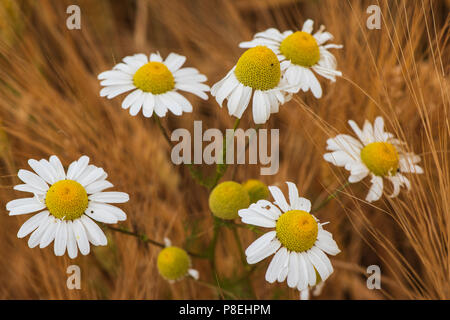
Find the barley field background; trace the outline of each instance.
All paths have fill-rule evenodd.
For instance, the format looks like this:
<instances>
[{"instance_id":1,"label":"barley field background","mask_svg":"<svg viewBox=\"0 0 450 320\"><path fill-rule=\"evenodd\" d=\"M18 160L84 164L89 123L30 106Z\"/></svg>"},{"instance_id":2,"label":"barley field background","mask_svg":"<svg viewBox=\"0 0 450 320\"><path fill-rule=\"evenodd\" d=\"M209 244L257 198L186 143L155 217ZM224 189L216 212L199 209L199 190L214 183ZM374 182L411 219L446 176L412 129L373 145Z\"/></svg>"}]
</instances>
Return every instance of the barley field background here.
<instances>
[{"instance_id":1,"label":"barley field background","mask_svg":"<svg viewBox=\"0 0 450 320\"><path fill-rule=\"evenodd\" d=\"M0 202L3 208L0 218L0 299L214 299L221 298L298 299L298 290L289 289L286 283L270 284L263 279L269 259L260 262L248 278L231 231L224 227L219 234L216 256L217 274L212 274L208 260L192 258L193 267L200 271L200 279L218 285L224 291L187 279L171 285L158 274L155 261L161 248L142 243L138 238L105 229L109 245L93 248L91 254L72 259L54 256L52 245L44 249L29 249L26 239L17 239L16 234L26 216L9 217L4 204L23 195L11 188L18 183L17 170L28 167L27 160L58 155L65 166L86 153L93 163L104 168L115 188L130 194L130 201L122 206L128 217L123 226L161 242L167 236L175 244L196 252L204 252L212 236L212 218L208 206L208 190L193 182L186 167L171 163L170 150L155 122L140 115L132 117L120 107L121 99L108 100L100 97L99 73L109 69L128 54L159 52L164 56L173 51L187 57L186 66L196 68L208 77L207 84L211 86L222 78L235 63L244 50L238 47L239 42L249 40L254 33L272 27L282 30L299 29L307 18L314 19L316 29L322 23L344 49L333 51L343 75L336 83L321 81L324 92L322 99L314 99L310 93L298 93L261 127L280 129L280 170L273 176L260 176L259 165L232 165L222 180L242 181L255 178L287 190L285 181L295 181L301 195L311 200L314 207L347 180L347 172L323 161L327 139L339 133L351 133L346 120L353 119L359 124L383 115L389 131L408 143L408 147L421 156L424 175L410 175L412 190L392 199L386 196L369 205L364 199L369 186L368 179L346 188L316 214L322 221L331 221L327 228L332 233L342 252L331 259L335 270L318 299L450 299L450 227L449 104L449 1L257 0L126 0L122 1L92 0L49 1L0 0ZM183 127L193 132L193 120L201 120L204 128L232 129L234 120L211 96L205 101L189 95L195 110L179 117L169 114L160 121L170 131ZM82 290L67 290L67 267L73 263L81 267ZM382 14L381 30L368 30L366 8L372 3L380 6ZM369 290L366 285L368 265L380 265L382 273L381 290ZM68 30L66 8L73 3L81 8L81 30ZM242 244L246 248L257 236L249 230L238 229ZM254 127L250 112L245 112L240 124L243 129ZM202 165L200 169L206 174L215 166Z\"/></svg>"}]
</instances>

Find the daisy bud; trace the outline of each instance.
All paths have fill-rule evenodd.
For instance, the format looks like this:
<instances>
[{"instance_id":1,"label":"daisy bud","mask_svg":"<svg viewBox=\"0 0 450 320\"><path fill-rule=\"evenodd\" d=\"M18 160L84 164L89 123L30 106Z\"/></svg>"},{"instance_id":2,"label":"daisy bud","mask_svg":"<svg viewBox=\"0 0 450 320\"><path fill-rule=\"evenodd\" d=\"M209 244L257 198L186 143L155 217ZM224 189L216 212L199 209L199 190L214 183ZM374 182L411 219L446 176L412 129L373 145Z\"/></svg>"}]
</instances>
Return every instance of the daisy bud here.
<instances>
[{"instance_id":1,"label":"daisy bud","mask_svg":"<svg viewBox=\"0 0 450 320\"><path fill-rule=\"evenodd\" d=\"M178 247L170 246L163 249L159 254L157 260L157 267L160 274L163 277L167 280L172 281L179 280L187 275L191 265L191 260L186 251Z\"/></svg>"},{"instance_id":2,"label":"daisy bud","mask_svg":"<svg viewBox=\"0 0 450 320\"><path fill-rule=\"evenodd\" d=\"M247 192L248 192L250 199L250 203L255 203L259 200L267 200L269 196L269 190L267 186L262 182L258 180L254 179L250 179L245 182L242 185Z\"/></svg>"},{"instance_id":3,"label":"daisy bud","mask_svg":"<svg viewBox=\"0 0 450 320\"><path fill-rule=\"evenodd\" d=\"M212 191L209 198L209 205L210 209L215 216L219 218L229 220L233 219L238 218L238 210L246 208L250 205L250 200L249 195L246 190L241 184L232 181L228 181L220 184L215 187Z\"/></svg>"}]
</instances>

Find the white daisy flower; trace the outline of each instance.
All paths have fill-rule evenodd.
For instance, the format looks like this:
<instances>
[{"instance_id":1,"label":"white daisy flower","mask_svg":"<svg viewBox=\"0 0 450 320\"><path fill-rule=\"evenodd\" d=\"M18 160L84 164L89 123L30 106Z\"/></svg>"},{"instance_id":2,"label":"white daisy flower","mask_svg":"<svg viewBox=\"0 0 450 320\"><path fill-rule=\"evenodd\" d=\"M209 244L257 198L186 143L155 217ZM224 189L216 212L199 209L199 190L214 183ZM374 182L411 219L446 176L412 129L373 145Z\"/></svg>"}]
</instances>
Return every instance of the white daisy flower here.
<instances>
[{"instance_id":1,"label":"white daisy flower","mask_svg":"<svg viewBox=\"0 0 450 320\"><path fill-rule=\"evenodd\" d=\"M6 207L10 216L30 213L40 211L24 223L18 232L17 237L22 238L32 233L28 241L29 248L37 247L44 248L54 241L54 252L56 256L63 256L66 250L70 258L76 258L79 249L84 256L90 252L90 244L106 246L107 242L105 234L93 220L104 223L111 224L126 220L126 214L120 209L109 203L123 203L129 200L128 194L121 192L104 192L104 190L114 186L106 180L107 175L103 169L89 164L88 156L83 156L78 160L71 163L66 173L58 157L52 155L49 160L43 159L39 161L30 158L28 162L34 172L20 169L17 176L25 183L14 186L15 190L32 193L32 197L18 199L7 202Z\"/></svg>"},{"instance_id":2,"label":"white daisy flower","mask_svg":"<svg viewBox=\"0 0 450 320\"><path fill-rule=\"evenodd\" d=\"M393 134L384 131L384 121L382 117L376 117L373 127L366 119L362 131L354 121L350 120L348 122L351 127L359 139L359 140L345 134L341 134L327 140L327 150L332 152L324 154L324 159L329 162L337 166L343 167L351 173L348 180L351 183L359 182L370 174L372 185L366 198L366 201L371 202L378 200L382 196L383 190L383 178L386 178L392 182L394 190L390 197L396 197L403 186L410 190L410 181L401 173L423 173L423 169L417 165L421 160L419 156L413 153L404 152L402 148L403 142L393 138Z\"/></svg>"},{"instance_id":3,"label":"white daisy flower","mask_svg":"<svg viewBox=\"0 0 450 320\"><path fill-rule=\"evenodd\" d=\"M254 264L270 256L275 254L267 270L265 278L269 283L282 282L286 279L289 287L297 288L301 293L325 280L332 274L333 268L329 259L325 253L332 255L337 255L340 251L330 232L324 230L318 219L309 213L312 203L307 199L299 197L297 188L294 183L287 182L289 190L289 204L286 200L282 192L278 187L270 186L269 189L275 201L274 203L264 200L260 200L255 204L251 204L249 208L240 210L239 215L244 223L267 228L276 228L266 233L255 241L245 250L248 264Z\"/></svg>"},{"instance_id":4,"label":"white daisy flower","mask_svg":"<svg viewBox=\"0 0 450 320\"><path fill-rule=\"evenodd\" d=\"M297 91L301 89L306 93L309 89L317 99L322 97L322 89L320 84L312 70L325 78L335 82L337 76L342 76L341 72L337 70L337 63L335 57L327 50L333 48L342 48L342 45L330 44L324 44L328 41L333 39L332 34L324 31L326 27L322 26L316 33L312 35L313 27L313 21L309 19L303 24L302 31L286 31L282 33L274 28L255 34L254 39L250 41L240 43L240 48L249 48L261 45L265 45L274 51L281 63L281 69L289 85L297 86Z\"/></svg>"},{"instance_id":5,"label":"white daisy flower","mask_svg":"<svg viewBox=\"0 0 450 320\"><path fill-rule=\"evenodd\" d=\"M157 267L160 274L164 278L171 283L173 283L184 278L184 277L189 276L196 280L200 279L199 278L199 272L196 270L191 268L192 263L190 258L187 252L181 248L172 245L171 241L167 238L164 239L165 244L165 248L159 253L157 260Z\"/></svg>"},{"instance_id":6,"label":"white daisy flower","mask_svg":"<svg viewBox=\"0 0 450 320\"><path fill-rule=\"evenodd\" d=\"M125 57L122 62L114 66L112 70L103 72L98 75L98 79L101 80L100 84L105 87L100 91L100 95L111 99L123 93L133 90L122 102L122 109L129 109L129 113L133 116L137 115L142 107L142 112L145 117L151 117L154 111L158 117L164 117L169 109L174 114L179 116L184 112L192 112L193 107L189 101L177 91L184 91L192 93L207 101L208 97L205 92L209 92L209 86L202 83L207 80L206 76L199 73L197 69L193 68L180 68L186 62L186 57L171 52L164 61L158 53L152 53L149 58L144 54L137 54Z\"/></svg>"},{"instance_id":7,"label":"white daisy flower","mask_svg":"<svg viewBox=\"0 0 450 320\"><path fill-rule=\"evenodd\" d=\"M249 49L242 54L237 63L222 80L218 82L212 87L211 92L221 107L225 99L228 99L227 107L230 115L241 118L243 113L249 104L253 95L252 110L253 108L253 119L256 124L264 124L269 118L271 113L277 113L279 110L279 106L289 100L291 96L289 93L297 90L288 86L283 81L281 74L280 64L274 52L266 46L258 46Z\"/></svg>"}]
</instances>

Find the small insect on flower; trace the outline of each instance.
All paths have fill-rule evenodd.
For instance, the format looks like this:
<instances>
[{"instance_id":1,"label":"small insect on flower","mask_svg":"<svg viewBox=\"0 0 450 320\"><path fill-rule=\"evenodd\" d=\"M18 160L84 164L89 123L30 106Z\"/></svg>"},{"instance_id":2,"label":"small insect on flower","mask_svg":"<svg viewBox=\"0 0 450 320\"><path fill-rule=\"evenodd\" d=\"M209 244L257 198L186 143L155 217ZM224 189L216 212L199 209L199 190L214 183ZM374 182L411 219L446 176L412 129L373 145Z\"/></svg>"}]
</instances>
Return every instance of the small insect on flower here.
<instances>
[{"instance_id":1,"label":"small insect on flower","mask_svg":"<svg viewBox=\"0 0 450 320\"><path fill-rule=\"evenodd\" d=\"M144 117L151 117L153 112L159 117L164 117L169 109L174 114L179 116L184 112L192 112L193 108L190 102L182 95L177 91L184 91L189 92L207 101L208 96L205 92L209 92L209 86L202 83L207 80L206 76L199 73L197 69L193 68L180 68L186 62L186 57L171 52L164 61L158 53L152 53L149 58L144 54L137 54L125 57L122 62L114 66L112 70L103 72L98 75L98 79L101 80L100 84L105 87L100 91L100 96L106 96L109 100L123 93L133 90L122 102L122 109L129 109L129 113L133 116L137 115L141 109Z\"/></svg>"},{"instance_id":2,"label":"small insect on flower","mask_svg":"<svg viewBox=\"0 0 450 320\"><path fill-rule=\"evenodd\" d=\"M336 70L337 64L335 57L327 50L333 48L342 48L342 45L330 44L324 44L328 41L333 39L332 34L324 31L326 27L322 26L316 33L312 35L313 27L313 21L309 19L303 24L302 30L296 32L289 30L282 33L276 29L272 28L260 33L255 34L254 39L250 41L240 43L240 48L249 48L261 45L265 45L274 51L281 63L281 70L289 85L295 86L298 92L301 88L305 93L310 89L316 98L322 98L322 89L320 84L312 70L325 78L335 82L337 76L342 76L341 72Z\"/></svg>"},{"instance_id":3,"label":"small insect on flower","mask_svg":"<svg viewBox=\"0 0 450 320\"><path fill-rule=\"evenodd\" d=\"M256 124L261 124L266 122L269 118L271 113L277 113L279 110L279 106L289 100L291 96L290 92L295 92L295 88L291 88L284 83L281 74L280 64L274 52L266 46L258 46L249 49L242 54L237 63L229 72L226 76L212 87L211 92L221 107L225 99L228 99L227 107L230 115L240 118L248 106L253 94L253 119Z\"/></svg>"},{"instance_id":4,"label":"small insect on flower","mask_svg":"<svg viewBox=\"0 0 450 320\"><path fill-rule=\"evenodd\" d=\"M382 117L376 117L373 127L366 119L362 131L353 120L347 121L359 139L359 141L351 136L345 134L341 134L327 140L327 150L332 152L324 154L324 159L329 162L337 166L343 167L351 173L348 180L351 183L359 182L367 176L371 175L371 181L372 185L365 200L371 202L378 200L382 196L383 190L383 178L386 178L392 182L394 190L390 197L395 197L399 194L401 186L405 186L408 190L411 188L410 181L401 173L415 173L419 174L423 173L423 169L417 165L421 160L419 156L412 153L405 152L402 147L404 143L394 138L393 134L384 131L384 121Z\"/></svg>"},{"instance_id":5,"label":"small insect on flower","mask_svg":"<svg viewBox=\"0 0 450 320\"><path fill-rule=\"evenodd\" d=\"M293 182L287 182L289 190L289 205L280 188L271 185L269 189L275 201L274 203L264 200L260 200L246 209L239 210L239 215L244 223L267 228L276 228L266 233L256 240L245 250L248 264L254 264L259 262L273 254L275 254L267 270L265 278L269 283L286 281L289 287L296 288L301 292L319 284L327 279L334 272L331 262L325 253L332 255L337 255L340 251L330 232L324 230L318 219L309 212L311 208L311 202L305 198L299 197L297 188Z\"/></svg>"},{"instance_id":6,"label":"small insect on flower","mask_svg":"<svg viewBox=\"0 0 450 320\"><path fill-rule=\"evenodd\" d=\"M107 244L106 236L100 228L93 220L104 223L111 224L126 220L125 212L109 203L123 203L129 200L128 194L121 192L105 192L103 191L114 186L106 180L107 175L103 169L89 164L88 156L83 156L78 160L71 163L66 173L58 157L52 155L49 160L43 159L39 161L31 159L27 162L36 173L26 170L19 170L18 177L25 183L14 186L15 190L32 193L33 197L17 199L7 203L6 208L11 216L25 214L40 211L24 223L18 232L18 238L22 238L32 233L28 241L29 248L37 247L44 248L54 241L54 252L56 256L63 256L66 250L70 258L76 258L79 249L84 256L90 252L90 243L97 246L103 246Z\"/></svg>"},{"instance_id":7,"label":"small insect on flower","mask_svg":"<svg viewBox=\"0 0 450 320\"><path fill-rule=\"evenodd\" d=\"M191 260L189 256L186 251L178 247L172 246L171 241L166 238L164 239L166 247L159 253L157 260L157 267L159 272L161 276L167 280L172 283L178 280L180 280L189 275L196 280L200 279L199 278L199 272L196 270L191 268Z\"/></svg>"}]
</instances>

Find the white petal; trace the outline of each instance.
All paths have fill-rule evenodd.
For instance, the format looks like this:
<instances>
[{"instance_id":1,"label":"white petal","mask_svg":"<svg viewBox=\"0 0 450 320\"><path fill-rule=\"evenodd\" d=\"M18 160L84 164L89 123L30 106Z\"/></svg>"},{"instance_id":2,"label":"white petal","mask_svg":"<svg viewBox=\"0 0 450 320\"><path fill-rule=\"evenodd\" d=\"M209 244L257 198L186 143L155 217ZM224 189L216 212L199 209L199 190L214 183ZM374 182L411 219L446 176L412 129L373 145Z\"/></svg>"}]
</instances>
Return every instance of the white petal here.
<instances>
[{"instance_id":1,"label":"white petal","mask_svg":"<svg viewBox=\"0 0 450 320\"><path fill-rule=\"evenodd\" d=\"M53 155L53 156L50 157L49 161L50 163L53 167L54 168L57 175L56 178L57 181L62 180L64 180L66 176L65 173L64 169L58 157Z\"/></svg>"},{"instance_id":2,"label":"white petal","mask_svg":"<svg viewBox=\"0 0 450 320\"><path fill-rule=\"evenodd\" d=\"M238 213L242 220L242 222L253 225L262 227L271 228L275 227L276 225L276 221L261 214L256 211L249 208L250 209L241 209Z\"/></svg>"},{"instance_id":3,"label":"white petal","mask_svg":"<svg viewBox=\"0 0 450 320\"><path fill-rule=\"evenodd\" d=\"M53 217L50 217L50 222L40 241L39 246L40 248L44 248L48 246L55 238L56 233L58 226L61 222L60 220Z\"/></svg>"},{"instance_id":4,"label":"white petal","mask_svg":"<svg viewBox=\"0 0 450 320\"><path fill-rule=\"evenodd\" d=\"M84 170L88 167L89 161L89 157L85 156L82 156L70 166L69 167L67 174L67 178L73 180L77 180L78 177L83 174Z\"/></svg>"},{"instance_id":5,"label":"white petal","mask_svg":"<svg viewBox=\"0 0 450 320\"><path fill-rule=\"evenodd\" d=\"M285 254L287 254L287 252L286 248L282 247L274 256L271 261L266 272L265 278L267 282L271 283L275 282L283 266L284 259L283 259Z\"/></svg>"},{"instance_id":6,"label":"white petal","mask_svg":"<svg viewBox=\"0 0 450 320\"><path fill-rule=\"evenodd\" d=\"M297 208L297 202L299 198L299 195L297 187L294 183L290 182L286 182L288 186L288 188L290 207L292 209Z\"/></svg>"},{"instance_id":7,"label":"white petal","mask_svg":"<svg viewBox=\"0 0 450 320\"><path fill-rule=\"evenodd\" d=\"M167 67L172 73L176 71L185 63L186 59L186 57L174 53L170 53L164 62L164 63Z\"/></svg>"},{"instance_id":8,"label":"white petal","mask_svg":"<svg viewBox=\"0 0 450 320\"><path fill-rule=\"evenodd\" d=\"M382 177L377 176L373 175L371 181L372 185L370 189L366 198L366 201L371 202L375 201L381 198L383 190L383 181Z\"/></svg>"},{"instance_id":9,"label":"white petal","mask_svg":"<svg viewBox=\"0 0 450 320\"><path fill-rule=\"evenodd\" d=\"M68 235L68 231L67 222L62 220L56 232L54 246L54 252L56 256L63 256L66 250Z\"/></svg>"},{"instance_id":10,"label":"white petal","mask_svg":"<svg viewBox=\"0 0 450 320\"><path fill-rule=\"evenodd\" d=\"M121 209L115 206L109 204L101 203L90 203L89 208L92 210L90 211L94 210L94 212L98 210L103 211L101 212L105 211L109 214L112 214L118 221L122 221L126 220L127 217L125 212Z\"/></svg>"},{"instance_id":11,"label":"white petal","mask_svg":"<svg viewBox=\"0 0 450 320\"><path fill-rule=\"evenodd\" d=\"M236 111L239 106L239 103L242 97L242 96L244 89L244 85L240 83L233 91L229 97L227 105L228 106L228 110L230 115L235 115Z\"/></svg>"},{"instance_id":12,"label":"white petal","mask_svg":"<svg viewBox=\"0 0 450 320\"><path fill-rule=\"evenodd\" d=\"M319 99L320 98L322 97L322 89L320 84L316 77L309 69L305 69L304 71L306 74L309 80L309 84L311 91L315 97Z\"/></svg>"},{"instance_id":13,"label":"white petal","mask_svg":"<svg viewBox=\"0 0 450 320\"><path fill-rule=\"evenodd\" d=\"M261 236L256 240L247 248L245 252L246 256L251 256L256 254L261 250L267 247L270 243L275 237L276 235L276 231L270 231Z\"/></svg>"},{"instance_id":14,"label":"white petal","mask_svg":"<svg viewBox=\"0 0 450 320\"><path fill-rule=\"evenodd\" d=\"M104 180L101 180L91 183L85 187L85 189L88 194L92 194L97 193L109 188L113 187L113 185L111 182Z\"/></svg>"},{"instance_id":15,"label":"white petal","mask_svg":"<svg viewBox=\"0 0 450 320\"><path fill-rule=\"evenodd\" d=\"M25 170L21 169L20 171L19 169L18 175L19 179L23 181L24 183L28 184L33 187L44 192L46 192L49 188L47 184L42 178L35 174L27 170Z\"/></svg>"},{"instance_id":16,"label":"white petal","mask_svg":"<svg viewBox=\"0 0 450 320\"><path fill-rule=\"evenodd\" d=\"M269 244L269 245L260 250L255 254L247 257L247 262L250 264L254 264L262 260L276 252L279 248L280 248L281 244L275 237Z\"/></svg>"},{"instance_id":17,"label":"white petal","mask_svg":"<svg viewBox=\"0 0 450 320\"><path fill-rule=\"evenodd\" d=\"M219 104L221 108L223 103L223 102L235 89L240 83L235 77L233 72L231 70L230 73L223 79L213 86L211 90L211 94L216 97L216 100Z\"/></svg>"},{"instance_id":18,"label":"white petal","mask_svg":"<svg viewBox=\"0 0 450 320\"><path fill-rule=\"evenodd\" d=\"M122 108L124 109L128 109L143 93L143 91L139 89L137 89L135 90L129 94L127 96L123 101L122 104Z\"/></svg>"},{"instance_id":19,"label":"white petal","mask_svg":"<svg viewBox=\"0 0 450 320\"><path fill-rule=\"evenodd\" d=\"M290 288L296 288L299 280L300 272L299 267L300 269L300 265L297 252L290 252L289 265L289 269L287 279L287 283Z\"/></svg>"},{"instance_id":20,"label":"white petal","mask_svg":"<svg viewBox=\"0 0 450 320\"><path fill-rule=\"evenodd\" d=\"M238 117L236 118L241 118L244 112L248 106L252 95L252 88L245 86L243 86L243 92L242 92L240 101L239 101L237 109L235 111L234 116Z\"/></svg>"},{"instance_id":21,"label":"white petal","mask_svg":"<svg viewBox=\"0 0 450 320\"><path fill-rule=\"evenodd\" d=\"M93 245L100 246L105 246L107 243L107 239L105 235L99 226L93 221L88 217L84 214L80 219L81 222L85 228L88 239Z\"/></svg>"},{"instance_id":22,"label":"white petal","mask_svg":"<svg viewBox=\"0 0 450 320\"><path fill-rule=\"evenodd\" d=\"M328 277L332 274L334 270L333 268L330 260L323 251L316 246L313 246L313 248L311 248L311 252L312 250L319 258L324 265L325 265L328 272ZM323 279L322 277L322 281L325 281L324 277Z\"/></svg>"},{"instance_id":23,"label":"white petal","mask_svg":"<svg viewBox=\"0 0 450 320\"><path fill-rule=\"evenodd\" d=\"M309 288L305 289L300 291L300 300L309 300L310 295Z\"/></svg>"},{"instance_id":24,"label":"white petal","mask_svg":"<svg viewBox=\"0 0 450 320\"><path fill-rule=\"evenodd\" d=\"M148 92L145 96L144 104L143 105L143 115L148 118L152 116L154 110L155 100L153 94L149 93Z\"/></svg>"},{"instance_id":25,"label":"white petal","mask_svg":"<svg viewBox=\"0 0 450 320\"><path fill-rule=\"evenodd\" d=\"M281 266L281 269L277 277L277 281L280 282L281 282L285 281L288 274L289 262L290 255L287 249L286 248L282 248L281 251L283 251L283 255L280 262Z\"/></svg>"},{"instance_id":26,"label":"white petal","mask_svg":"<svg viewBox=\"0 0 450 320\"><path fill-rule=\"evenodd\" d=\"M131 116L135 116L138 114L142 107L145 99L146 97L146 93L142 92L141 92L134 102L133 102L131 106L130 105L129 113Z\"/></svg>"},{"instance_id":27,"label":"white petal","mask_svg":"<svg viewBox=\"0 0 450 320\"><path fill-rule=\"evenodd\" d=\"M152 53L150 56L150 61L153 62L161 62L162 64L163 60L159 53Z\"/></svg>"},{"instance_id":28,"label":"white petal","mask_svg":"<svg viewBox=\"0 0 450 320\"><path fill-rule=\"evenodd\" d=\"M314 24L313 20L309 19L307 19L304 23L302 29L302 31L306 32L311 34L313 30L313 24Z\"/></svg>"},{"instance_id":29,"label":"white petal","mask_svg":"<svg viewBox=\"0 0 450 320\"><path fill-rule=\"evenodd\" d=\"M31 159L27 161L29 162L28 163L33 170L42 178L47 182L47 183L52 184L55 182L55 178L52 173L48 168L40 162L36 160L32 159Z\"/></svg>"},{"instance_id":30,"label":"white petal","mask_svg":"<svg viewBox=\"0 0 450 320\"><path fill-rule=\"evenodd\" d=\"M364 143L364 136L361 130L357 124L352 120L348 120L348 122L351 127L360 140Z\"/></svg>"},{"instance_id":31,"label":"white petal","mask_svg":"<svg viewBox=\"0 0 450 320\"><path fill-rule=\"evenodd\" d=\"M84 227L81 222L80 219L75 219L77 220L73 220L72 226L74 235L79 249L82 254L85 255L89 254L90 250L89 242L85 231Z\"/></svg>"},{"instance_id":32,"label":"white petal","mask_svg":"<svg viewBox=\"0 0 450 320\"><path fill-rule=\"evenodd\" d=\"M67 224L67 251L70 258L73 259L77 257L78 251L77 247L77 243L74 232L73 223L72 221L68 221Z\"/></svg>"},{"instance_id":33,"label":"white petal","mask_svg":"<svg viewBox=\"0 0 450 320\"><path fill-rule=\"evenodd\" d=\"M101 222L111 224L117 223L118 219L116 215L110 210L96 203L90 202L87 209L85 210L85 214L95 220Z\"/></svg>"},{"instance_id":34,"label":"white petal","mask_svg":"<svg viewBox=\"0 0 450 320\"><path fill-rule=\"evenodd\" d=\"M286 200L282 192L278 187L274 186L270 186L268 187L275 201L275 204L278 205L283 212L286 212L290 210L290 208L286 201Z\"/></svg>"},{"instance_id":35,"label":"white petal","mask_svg":"<svg viewBox=\"0 0 450 320\"><path fill-rule=\"evenodd\" d=\"M311 262L323 281L327 279L330 274L327 268L327 265L323 262L321 258L317 253L313 246L313 248L312 248L306 252ZM321 249L315 248L319 251ZM315 284L316 283L312 284L315 285Z\"/></svg>"},{"instance_id":36,"label":"white petal","mask_svg":"<svg viewBox=\"0 0 450 320\"><path fill-rule=\"evenodd\" d=\"M100 97L107 96L108 99L111 99L119 95L134 89L136 89L136 87L132 84L128 85L122 85L110 86L103 88L100 92Z\"/></svg>"},{"instance_id":37,"label":"white petal","mask_svg":"<svg viewBox=\"0 0 450 320\"><path fill-rule=\"evenodd\" d=\"M299 276L298 280L297 289L301 291L307 288L309 280L308 277L308 269L307 264L304 257L302 253L298 253L297 256L299 267Z\"/></svg>"},{"instance_id":38,"label":"white petal","mask_svg":"<svg viewBox=\"0 0 450 320\"><path fill-rule=\"evenodd\" d=\"M167 92L166 95L169 95L173 101L177 104L181 106L183 112L192 112L193 108L192 105L185 97L178 93L173 91L169 91L171 92Z\"/></svg>"},{"instance_id":39,"label":"white petal","mask_svg":"<svg viewBox=\"0 0 450 320\"><path fill-rule=\"evenodd\" d=\"M325 153L323 157L327 161L333 164L333 165L341 167L346 165L349 163L353 163L355 160L347 152L339 150L340 151L334 151L330 153Z\"/></svg>"},{"instance_id":40,"label":"white petal","mask_svg":"<svg viewBox=\"0 0 450 320\"><path fill-rule=\"evenodd\" d=\"M184 91L189 92L199 97L204 100L208 100L208 95L203 91L209 91L209 87L205 85L201 84L190 84L180 83L176 83L174 88Z\"/></svg>"},{"instance_id":41,"label":"white petal","mask_svg":"<svg viewBox=\"0 0 450 320\"><path fill-rule=\"evenodd\" d=\"M91 171L86 175L77 180L83 187L85 187L94 182L103 176L105 172L102 168L97 168Z\"/></svg>"},{"instance_id":42,"label":"white petal","mask_svg":"<svg viewBox=\"0 0 450 320\"><path fill-rule=\"evenodd\" d=\"M308 283L310 286L314 286L316 283L316 273L313 265L311 261L307 252L301 252L302 255L306 264L306 268L308 275Z\"/></svg>"},{"instance_id":43,"label":"white petal","mask_svg":"<svg viewBox=\"0 0 450 320\"><path fill-rule=\"evenodd\" d=\"M168 109L167 108L161 100L159 96L160 95L154 95L155 104L154 109L154 111L158 117L164 117L166 114Z\"/></svg>"},{"instance_id":44,"label":"white petal","mask_svg":"<svg viewBox=\"0 0 450 320\"><path fill-rule=\"evenodd\" d=\"M326 236L326 235L323 231L319 229L318 237L316 242L315 245L319 248L325 252L330 255L335 255L341 252L337 245L335 241L330 237Z\"/></svg>"},{"instance_id":45,"label":"white petal","mask_svg":"<svg viewBox=\"0 0 450 320\"><path fill-rule=\"evenodd\" d=\"M34 216L30 218L22 225L17 234L17 238L22 238L26 236L33 231L45 220L46 220L50 212L46 210L34 215Z\"/></svg>"},{"instance_id":46,"label":"white petal","mask_svg":"<svg viewBox=\"0 0 450 320\"><path fill-rule=\"evenodd\" d=\"M263 94L261 90L255 90L253 97L253 103L252 107L253 117L255 124L262 124L266 122L270 115L270 106L266 105L266 101Z\"/></svg>"},{"instance_id":47,"label":"white petal","mask_svg":"<svg viewBox=\"0 0 450 320\"><path fill-rule=\"evenodd\" d=\"M42 191L31 186L27 184L21 184L14 186L13 189L18 191L27 192L28 192L39 195L43 195L46 194Z\"/></svg>"},{"instance_id":48,"label":"white petal","mask_svg":"<svg viewBox=\"0 0 450 320\"><path fill-rule=\"evenodd\" d=\"M193 269L188 269L188 273L190 276L196 280L200 279L199 278L199 272L197 270Z\"/></svg>"},{"instance_id":49,"label":"white petal","mask_svg":"<svg viewBox=\"0 0 450 320\"><path fill-rule=\"evenodd\" d=\"M46 207L45 203L39 202L36 197L32 197L34 198L26 198L16 199L11 201L6 204L6 209L11 212L9 212L9 216L25 214L38 211L46 208Z\"/></svg>"},{"instance_id":50,"label":"white petal","mask_svg":"<svg viewBox=\"0 0 450 320\"><path fill-rule=\"evenodd\" d=\"M38 228L32 233L28 241L28 247L33 248L39 244L41 240L43 235L50 224L54 219L54 217L47 216L47 217L42 219L40 224Z\"/></svg>"},{"instance_id":51,"label":"white petal","mask_svg":"<svg viewBox=\"0 0 450 320\"><path fill-rule=\"evenodd\" d=\"M182 108L180 104L179 104L174 100L173 100L171 96L167 94L160 94L159 97L166 107L174 114L178 116L180 116L182 113Z\"/></svg>"},{"instance_id":52,"label":"white petal","mask_svg":"<svg viewBox=\"0 0 450 320\"><path fill-rule=\"evenodd\" d=\"M129 196L127 193L121 192L102 192L94 194L93 194L89 196L89 200L94 200L92 201L107 203L123 203L129 201Z\"/></svg>"}]
</instances>

